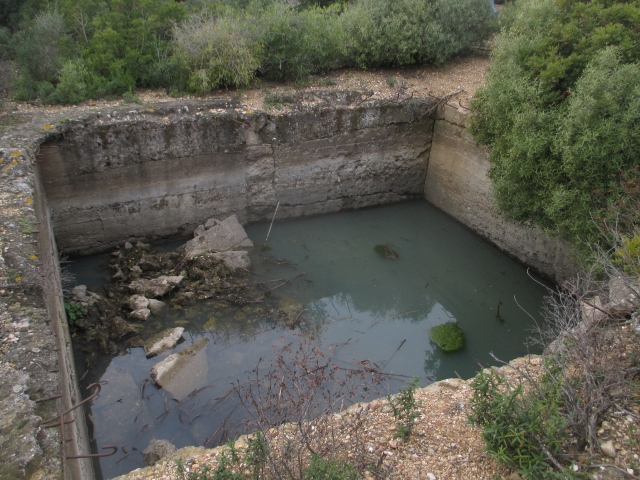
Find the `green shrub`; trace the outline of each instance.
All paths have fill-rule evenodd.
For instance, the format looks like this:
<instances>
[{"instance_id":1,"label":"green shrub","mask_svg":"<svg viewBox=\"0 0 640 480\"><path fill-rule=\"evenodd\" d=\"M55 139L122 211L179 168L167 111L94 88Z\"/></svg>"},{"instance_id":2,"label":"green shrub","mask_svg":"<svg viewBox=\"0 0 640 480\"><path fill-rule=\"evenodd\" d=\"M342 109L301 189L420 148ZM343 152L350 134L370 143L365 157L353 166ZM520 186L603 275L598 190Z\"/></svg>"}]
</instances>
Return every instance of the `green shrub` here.
<instances>
[{"instance_id":1,"label":"green shrub","mask_svg":"<svg viewBox=\"0 0 640 480\"><path fill-rule=\"evenodd\" d=\"M21 67L21 76L18 87L21 97L25 98L33 98L41 92L43 82L50 84L56 80L63 64L63 50L68 40L65 31L64 19L60 13L55 11L46 11L38 14L28 28L15 34L12 39L12 51L14 58Z\"/></svg>"},{"instance_id":2,"label":"green shrub","mask_svg":"<svg viewBox=\"0 0 640 480\"><path fill-rule=\"evenodd\" d=\"M463 348L465 344L465 340L464 333L456 323L450 322L431 328L429 333L432 341L438 345L444 352L451 352L459 350Z\"/></svg>"},{"instance_id":3,"label":"green shrub","mask_svg":"<svg viewBox=\"0 0 640 480\"><path fill-rule=\"evenodd\" d=\"M490 3L485 0L461 0L453 2L448 0L359 0L346 9L341 18L348 41L348 59L359 67L398 66L419 63L441 63L454 55L470 51L489 35L494 16Z\"/></svg>"},{"instance_id":4,"label":"green shrub","mask_svg":"<svg viewBox=\"0 0 640 480\"><path fill-rule=\"evenodd\" d=\"M302 480L357 480L358 476L358 473L354 466L346 462L335 460L325 460L317 455L312 454L310 465L305 470Z\"/></svg>"},{"instance_id":5,"label":"green shrub","mask_svg":"<svg viewBox=\"0 0 640 480\"><path fill-rule=\"evenodd\" d=\"M245 86L251 82L259 65L260 46L252 41L249 36L242 18L234 18L229 15L217 18L203 17L198 15L192 17L174 30L174 35L177 53L191 71L187 85L190 90L200 93L205 93L220 86Z\"/></svg>"},{"instance_id":6,"label":"green shrub","mask_svg":"<svg viewBox=\"0 0 640 480\"><path fill-rule=\"evenodd\" d=\"M565 422L559 412L562 394L560 384L552 381L550 376L546 375L540 383L539 388L532 386L530 391L525 391L522 384L515 386L505 381L504 377L491 370L487 373L483 370L472 380L473 396L471 402L471 413L469 420L483 429L482 435L487 451L499 461L511 467L518 468L521 475L528 479L571 478L572 473L566 470L561 477L555 477L545 450L554 455L559 451L566 438Z\"/></svg>"},{"instance_id":7,"label":"green shrub","mask_svg":"<svg viewBox=\"0 0 640 480\"><path fill-rule=\"evenodd\" d=\"M74 302L68 302L70 303L65 302L64 307L70 324L74 324L76 320L86 315L86 309L81 304Z\"/></svg>"},{"instance_id":8,"label":"green shrub","mask_svg":"<svg viewBox=\"0 0 640 480\"><path fill-rule=\"evenodd\" d=\"M251 22L254 41L260 45L262 53L259 70L262 76L271 80L297 80L306 79L309 74L320 73L343 66L345 38L342 26L339 21L338 8L324 8L313 7L300 11L287 4L276 2L265 9L252 10Z\"/></svg>"},{"instance_id":9,"label":"green shrub","mask_svg":"<svg viewBox=\"0 0 640 480\"><path fill-rule=\"evenodd\" d=\"M499 209L508 217L520 221L531 222L553 233L559 232L579 247L594 241L599 237L597 223L606 218L613 219L630 196L626 175L640 164L640 132L638 128L640 97L640 50L636 48L640 38L640 1L606 1L523 0L504 8L504 28L496 43L493 62L485 86L478 91L472 107L475 112L472 128L478 140L492 147L490 175Z\"/></svg>"},{"instance_id":10,"label":"green shrub","mask_svg":"<svg viewBox=\"0 0 640 480\"><path fill-rule=\"evenodd\" d=\"M420 416L416 409L417 406L414 395L418 386L419 378L413 378L408 386L403 387L397 395L387 397L396 421L396 429L395 436L406 442L411 434L413 430L415 420Z\"/></svg>"}]
</instances>

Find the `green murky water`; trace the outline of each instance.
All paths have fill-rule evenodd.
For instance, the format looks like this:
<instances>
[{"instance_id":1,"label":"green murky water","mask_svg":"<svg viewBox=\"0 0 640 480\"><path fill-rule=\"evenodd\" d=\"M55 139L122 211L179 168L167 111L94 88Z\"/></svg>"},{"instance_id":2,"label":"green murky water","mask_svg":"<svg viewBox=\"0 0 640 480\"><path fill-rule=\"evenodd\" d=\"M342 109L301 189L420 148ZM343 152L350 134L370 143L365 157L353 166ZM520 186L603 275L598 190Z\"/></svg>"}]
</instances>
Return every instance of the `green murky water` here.
<instances>
[{"instance_id":1,"label":"green murky water","mask_svg":"<svg viewBox=\"0 0 640 480\"><path fill-rule=\"evenodd\" d=\"M232 400L217 401L230 387L231 382L244 379L252 368L273 358L273 350L295 340L300 332L322 345L322 349L340 366L371 365L393 375L379 386L380 393L397 392L406 378L419 377L424 386L432 380L456 376L471 377L478 369L477 363L492 364L490 351L505 361L527 353L525 343L532 321L513 299L536 318L546 290L527 275L526 268L427 203L421 201L337 214L275 223L268 242L270 251L254 250L251 281L293 280L275 289L266 302L222 309L220 303L206 301L177 310L170 310L149 320L148 328L185 327L184 341L172 351L147 360L141 348L128 348L125 354L105 361L88 372L81 384L100 380L108 382L91 408L95 446L119 445L119 454L100 460L99 468L106 479L142 466L141 452L152 438L167 439L177 446L215 444L223 431L230 435L243 430L243 414ZM205 337L211 339L204 353L196 360L181 386L168 393L156 388L148 377L153 364ZM429 328L455 320L466 334L466 347L460 352L444 354L429 340ZM104 256L83 258L72 265L79 284L97 285L109 274L97 268ZM304 305L300 327L292 330L274 321L268 314L292 299ZM252 241L263 244L269 223L246 227ZM388 243L399 254L397 259L380 258L374 250L375 244ZM78 372L84 372L83 356L77 353ZM232 412L232 416L221 429L221 420Z\"/></svg>"}]
</instances>

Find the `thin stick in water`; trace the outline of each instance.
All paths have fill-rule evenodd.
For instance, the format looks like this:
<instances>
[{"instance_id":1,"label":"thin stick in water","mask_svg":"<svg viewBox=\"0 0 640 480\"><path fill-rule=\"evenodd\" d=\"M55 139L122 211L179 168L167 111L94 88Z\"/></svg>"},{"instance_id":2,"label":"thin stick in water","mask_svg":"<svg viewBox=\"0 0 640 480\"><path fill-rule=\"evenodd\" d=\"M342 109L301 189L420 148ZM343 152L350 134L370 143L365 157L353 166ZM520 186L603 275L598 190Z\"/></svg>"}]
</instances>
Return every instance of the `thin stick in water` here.
<instances>
[{"instance_id":1,"label":"thin stick in water","mask_svg":"<svg viewBox=\"0 0 640 480\"><path fill-rule=\"evenodd\" d=\"M268 241L268 238L274 222L277 212L280 202L278 201L274 215L271 223L266 237L265 244L265 246Z\"/></svg>"}]
</instances>

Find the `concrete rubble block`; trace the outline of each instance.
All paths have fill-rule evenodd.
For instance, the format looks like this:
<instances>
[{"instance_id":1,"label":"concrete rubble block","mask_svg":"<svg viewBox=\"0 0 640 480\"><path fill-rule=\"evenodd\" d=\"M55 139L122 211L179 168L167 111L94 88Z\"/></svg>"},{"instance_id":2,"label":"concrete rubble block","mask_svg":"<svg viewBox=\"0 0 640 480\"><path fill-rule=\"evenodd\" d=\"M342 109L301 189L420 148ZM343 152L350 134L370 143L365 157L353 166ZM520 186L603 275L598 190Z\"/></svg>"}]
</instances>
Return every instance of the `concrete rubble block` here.
<instances>
[{"instance_id":1,"label":"concrete rubble block","mask_svg":"<svg viewBox=\"0 0 640 480\"><path fill-rule=\"evenodd\" d=\"M598 323L606 318L607 316L606 310L602 303L600 296L596 296L592 298L585 301L581 301L580 305L581 309L582 317L583 322L587 325Z\"/></svg>"},{"instance_id":2,"label":"concrete rubble block","mask_svg":"<svg viewBox=\"0 0 640 480\"><path fill-rule=\"evenodd\" d=\"M174 348L184 331L184 327L177 327L164 330L155 335L144 343L143 347L147 358L155 356L169 349Z\"/></svg>"},{"instance_id":3,"label":"concrete rubble block","mask_svg":"<svg viewBox=\"0 0 640 480\"><path fill-rule=\"evenodd\" d=\"M248 237L244 229L238 220L236 215L232 215L223 221L207 230L201 235L189 241L185 245L185 258L190 259L194 258L204 253L211 252L213 253L234 250L240 250L254 247L253 243Z\"/></svg>"},{"instance_id":4,"label":"concrete rubble block","mask_svg":"<svg viewBox=\"0 0 640 480\"><path fill-rule=\"evenodd\" d=\"M248 252L240 250L241 251L231 251L216 253L212 254L212 257L222 262L229 269L232 274L239 270L245 270L247 271L251 269L251 263Z\"/></svg>"},{"instance_id":5,"label":"concrete rubble block","mask_svg":"<svg viewBox=\"0 0 640 480\"><path fill-rule=\"evenodd\" d=\"M74 300L86 306L92 306L96 302L103 299L100 295L88 291L86 285L79 285L73 288L72 293Z\"/></svg>"},{"instance_id":6,"label":"concrete rubble block","mask_svg":"<svg viewBox=\"0 0 640 480\"><path fill-rule=\"evenodd\" d=\"M166 305L166 303L162 301L154 299L150 299L148 304L148 308L149 308L152 314L158 314Z\"/></svg>"},{"instance_id":7,"label":"concrete rubble block","mask_svg":"<svg viewBox=\"0 0 640 480\"><path fill-rule=\"evenodd\" d=\"M118 340L127 337L135 335L139 333L137 329L128 323L123 319L118 316L111 319L109 326L110 337L114 340Z\"/></svg>"},{"instance_id":8,"label":"concrete rubble block","mask_svg":"<svg viewBox=\"0 0 640 480\"><path fill-rule=\"evenodd\" d=\"M629 312L635 310L640 304L640 281L621 277L612 277L609 282L609 296L610 302L609 306L610 310L617 312L625 311Z\"/></svg>"},{"instance_id":9,"label":"concrete rubble block","mask_svg":"<svg viewBox=\"0 0 640 480\"><path fill-rule=\"evenodd\" d=\"M219 224L220 223L217 219L213 218L211 218L207 220L204 225L205 229L207 230Z\"/></svg>"},{"instance_id":10,"label":"concrete rubble block","mask_svg":"<svg viewBox=\"0 0 640 480\"><path fill-rule=\"evenodd\" d=\"M147 308L140 308L142 309L135 310L130 313L130 317L133 319L141 321L146 321L149 317L151 315L151 311Z\"/></svg>"},{"instance_id":11,"label":"concrete rubble block","mask_svg":"<svg viewBox=\"0 0 640 480\"><path fill-rule=\"evenodd\" d=\"M176 451L176 447L166 439L158 440L154 438L150 441L149 445L142 453L144 466L146 467L155 465L160 460Z\"/></svg>"},{"instance_id":12,"label":"concrete rubble block","mask_svg":"<svg viewBox=\"0 0 640 480\"><path fill-rule=\"evenodd\" d=\"M132 310L138 310L143 308L147 308L149 305L149 300L143 295L135 294L128 299L127 303L128 307Z\"/></svg>"},{"instance_id":13,"label":"concrete rubble block","mask_svg":"<svg viewBox=\"0 0 640 480\"><path fill-rule=\"evenodd\" d=\"M148 298L155 298L163 296L171 291L182 282L184 276L163 276L165 275L152 279L142 279L134 280L128 287L133 291Z\"/></svg>"},{"instance_id":14,"label":"concrete rubble block","mask_svg":"<svg viewBox=\"0 0 640 480\"><path fill-rule=\"evenodd\" d=\"M1 365L0 371L0 478L6 479L21 478L25 476L26 471L38 464L43 453L36 439L41 419L34 414L35 403L24 393L27 388L28 376L7 365Z\"/></svg>"},{"instance_id":15,"label":"concrete rubble block","mask_svg":"<svg viewBox=\"0 0 640 480\"><path fill-rule=\"evenodd\" d=\"M151 371L151 378L161 387L168 391L177 399L183 399L194 390L205 385L207 381L208 365L206 354L206 348L209 342L209 338L203 338L186 349L171 355L154 366Z\"/></svg>"},{"instance_id":16,"label":"concrete rubble block","mask_svg":"<svg viewBox=\"0 0 640 480\"><path fill-rule=\"evenodd\" d=\"M206 230L204 225L200 225L194 229L194 238L196 238L204 233Z\"/></svg>"}]
</instances>

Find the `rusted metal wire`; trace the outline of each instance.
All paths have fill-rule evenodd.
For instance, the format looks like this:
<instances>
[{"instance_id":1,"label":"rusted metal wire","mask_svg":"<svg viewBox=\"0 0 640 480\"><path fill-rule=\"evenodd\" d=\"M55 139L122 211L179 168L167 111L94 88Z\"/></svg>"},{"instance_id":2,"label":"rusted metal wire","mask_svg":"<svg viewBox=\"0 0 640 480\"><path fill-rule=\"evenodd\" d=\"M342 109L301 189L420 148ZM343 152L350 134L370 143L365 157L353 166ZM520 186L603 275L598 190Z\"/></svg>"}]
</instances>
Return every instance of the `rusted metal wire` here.
<instances>
[{"instance_id":1,"label":"rusted metal wire","mask_svg":"<svg viewBox=\"0 0 640 480\"><path fill-rule=\"evenodd\" d=\"M73 440L73 438L66 439L66 434L64 426L75 422L75 418L65 420L64 416L75 410L82 405L89 402L98 396L101 390L101 383L93 383L85 388L89 389L96 387L94 393L77 404L62 413L55 418L48 421L41 425L44 428L53 428L60 427L61 446L62 468L64 473L66 469L66 460L71 459L94 458L111 456L118 452L118 447L113 445L107 445L102 447L103 450L108 449L112 452L97 454L69 455L65 455L65 444ZM60 396L39 400L44 401L59 397Z\"/></svg>"}]
</instances>

